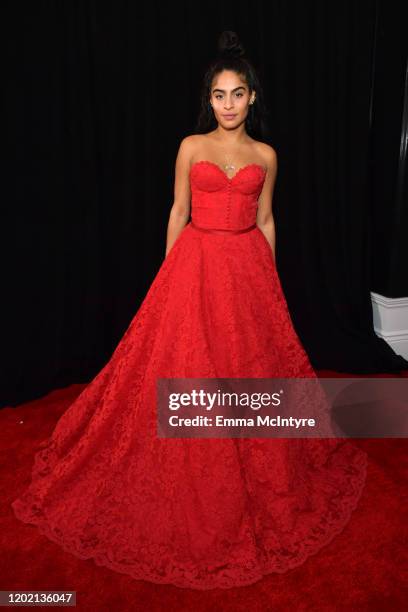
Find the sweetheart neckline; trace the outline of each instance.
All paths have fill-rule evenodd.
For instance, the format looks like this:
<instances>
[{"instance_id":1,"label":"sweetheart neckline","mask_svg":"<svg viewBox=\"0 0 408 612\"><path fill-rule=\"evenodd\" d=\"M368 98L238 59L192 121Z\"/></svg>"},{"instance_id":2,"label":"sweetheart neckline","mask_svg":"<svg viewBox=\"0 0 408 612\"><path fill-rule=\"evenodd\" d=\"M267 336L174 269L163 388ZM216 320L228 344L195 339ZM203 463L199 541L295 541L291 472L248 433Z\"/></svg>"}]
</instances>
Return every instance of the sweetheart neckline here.
<instances>
[{"instance_id":1,"label":"sweetheart neckline","mask_svg":"<svg viewBox=\"0 0 408 612\"><path fill-rule=\"evenodd\" d=\"M238 175L242 171L250 167L257 167L261 169L264 174L266 174L266 169L260 164L254 163L250 163L238 169L232 177L228 177L228 176L217 163L207 160L200 160L193 163L190 168L190 172L195 165L202 164L208 164L215 167L226 179L227 181L232 182Z\"/></svg>"}]
</instances>

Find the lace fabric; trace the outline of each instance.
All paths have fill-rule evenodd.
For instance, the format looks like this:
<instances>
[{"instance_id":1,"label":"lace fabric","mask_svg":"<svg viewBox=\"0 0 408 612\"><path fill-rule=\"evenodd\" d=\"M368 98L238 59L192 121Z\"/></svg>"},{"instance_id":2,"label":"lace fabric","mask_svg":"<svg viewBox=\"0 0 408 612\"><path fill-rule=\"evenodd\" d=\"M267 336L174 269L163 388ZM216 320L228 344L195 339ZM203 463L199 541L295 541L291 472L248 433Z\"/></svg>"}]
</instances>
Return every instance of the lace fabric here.
<instances>
[{"instance_id":1,"label":"lace fabric","mask_svg":"<svg viewBox=\"0 0 408 612\"><path fill-rule=\"evenodd\" d=\"M317 377L292 324L269 244L258 227L243 233L204 233L187 224L170 250L144 299L107 364L61 416L51 436L42 442L35 456L30 484L11 505L18 519L37 526L38 530L70 553L138 579L196 589L225 588L247 585L272 572L283 573L301 564L342 532L359 500L366 480L367 454L350 442L338 439L162 439L156 436L156 379L160 377L234 378ZM192 218L198 226L240 230L255 223L257 200L266 174L256 163L240 170L231 180L211 163L197 163L191 168Z\"/></svg>"}]
</instances>

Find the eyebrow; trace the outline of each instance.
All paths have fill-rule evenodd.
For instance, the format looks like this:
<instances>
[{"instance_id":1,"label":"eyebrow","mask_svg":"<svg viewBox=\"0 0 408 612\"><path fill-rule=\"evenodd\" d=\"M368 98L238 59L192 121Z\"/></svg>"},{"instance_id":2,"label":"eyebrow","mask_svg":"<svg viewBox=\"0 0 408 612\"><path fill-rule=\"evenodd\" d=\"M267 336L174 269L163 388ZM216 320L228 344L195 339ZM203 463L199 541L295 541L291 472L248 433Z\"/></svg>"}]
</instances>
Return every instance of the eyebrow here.
<instances>
[{"instance_id":1,"label":"eyebrow","mask_svg":"<svg viewBox=\"0 0 408 612\"><path fill-rule=\"evenodd\" d=\"M218 88L214 88L216 89L213 89L213 93L217 91L224 93L227 91ZM233 89L232 92L233 92L239 89L245 89L245 87L244 86L240 86L238 87Z\"/></svg>"}]
</instances>

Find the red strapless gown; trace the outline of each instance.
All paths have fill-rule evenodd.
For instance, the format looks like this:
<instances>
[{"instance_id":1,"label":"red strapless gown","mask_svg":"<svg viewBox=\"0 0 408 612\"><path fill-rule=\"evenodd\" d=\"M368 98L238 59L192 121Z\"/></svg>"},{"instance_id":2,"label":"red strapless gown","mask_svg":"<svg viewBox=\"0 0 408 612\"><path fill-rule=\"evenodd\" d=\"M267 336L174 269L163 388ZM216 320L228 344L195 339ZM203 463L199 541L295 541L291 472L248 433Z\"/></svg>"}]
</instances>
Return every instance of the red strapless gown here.
<instances>
[{"instance_id":1,"label":"red strapless gown","mask_svg":"<svg viewBox=\"0 0 408 612\"><path fill-rule=\"evenodd\" d=\"M31 485L11 504L18 519L36 525L39 531L71 553L139 579L199 589L247 585L272 572L284 572L299 565L325 545L344 528L358 502L365 482L367 454L345 439L259 439L241 438L207 439L157 439L155 390L157 377L266 377L316 377L292 324L268 242L256 224L257 200L264 181L264 169L255 163L244 167L231 179L214 163L202 160L191 167L192 217L177 239L108 363L80 394L61 417L50 438L43 441L35 457Z\"/></svg>"}]
</instances>

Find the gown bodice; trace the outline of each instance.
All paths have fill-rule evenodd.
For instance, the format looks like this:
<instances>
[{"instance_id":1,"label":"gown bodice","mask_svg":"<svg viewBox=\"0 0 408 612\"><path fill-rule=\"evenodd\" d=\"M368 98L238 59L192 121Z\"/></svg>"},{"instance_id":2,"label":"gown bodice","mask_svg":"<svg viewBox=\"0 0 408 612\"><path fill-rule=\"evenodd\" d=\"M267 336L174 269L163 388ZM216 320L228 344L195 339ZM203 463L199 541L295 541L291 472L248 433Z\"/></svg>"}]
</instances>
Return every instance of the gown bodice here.
<instances>
[{"instance_id":1,"label":"gown bodice","mask_svg":"<svg viewBox=\"0 0 408 612\"><path fill-rule=\"evenodd\" d=\"M194 225L204 228L214 228L230 230L240 230L252 225L256 222L258 198L262 190L266 172L260 164L249 164L239 169L232 178L228 177L224 171L215 163L204 160L193 163L190 170L190 182L192 198L191 205L191 218Z\"/></svg>"}]
</instances>

